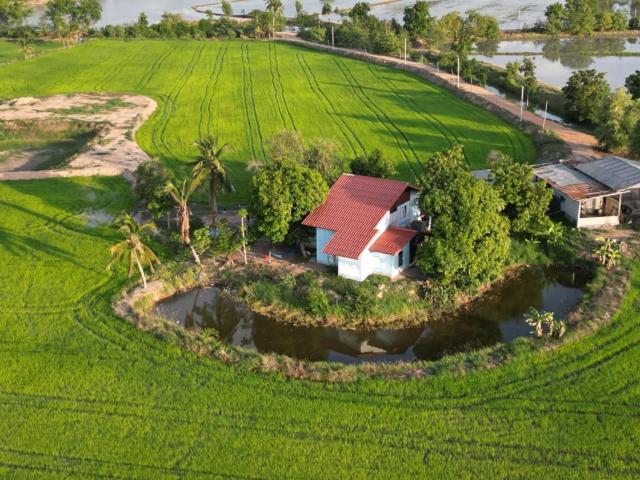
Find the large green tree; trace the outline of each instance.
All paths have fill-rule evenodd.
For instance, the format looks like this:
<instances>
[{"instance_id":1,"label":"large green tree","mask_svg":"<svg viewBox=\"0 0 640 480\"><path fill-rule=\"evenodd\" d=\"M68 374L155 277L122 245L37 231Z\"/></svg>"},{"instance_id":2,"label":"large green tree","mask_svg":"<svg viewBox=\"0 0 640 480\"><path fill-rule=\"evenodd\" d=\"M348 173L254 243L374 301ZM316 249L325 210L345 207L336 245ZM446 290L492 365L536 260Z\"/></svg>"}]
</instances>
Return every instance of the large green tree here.
<instances>
[{"instance_id":1,"label":"large green tree","mask_svg":"<svg viewBox=\"0 0 640 480\"><path fill-rule=\"evenodd\" d=\"M406 7L404 10L403 20L405 29L406 29L412 39L428 37L433 26L434 18L430 15L428 2L420 0L418 0L414 5Z\"/></svg>"},{"instance_id":2,"label":"large green tree","mask_svg":"<svg viewBox=\"0 0 640 480\"><path fill-rule=\"evenodd\" d=\"M387 178L391 177L397 173L396 171L394 162L386 156L384 154L381 150L375 149L367 155L355 158L351 163L351 170L353 174L382 178Z\"/></svg>"},{"instance_id":3,"label":"large green tree","mask_svg":"<svg viewBox=\"0 0 640 480\"><path fill-rule=\"evenodd\" d=\"M49 0L46 7L45 15L51 24L54 31L66 41L73 39L78 41L81 35L87 31L92 26L101 18L102 10L99 0Z\"/></svg>"},{"instance_id":4,"label":"large green tree","mask_svg":"<svg viewBox=\"0 0 640 480\"><path fill-rule=\"evenodd\" d=\"M608 95L603 104L599 113L597 134L600 146L607 150L623 154L627 154L631 149L631 142L633 133L636 125L640 123L640 100L633 100L630 94L624 88L620 88Z\"/></svg>"},{"instance_id":5,"label":"large green tree","mask_svg":"<svg viewBox=\"0 0 640 480\"><path fill-rule=\"evenodd\" d=\"M319 173L310 169L290 161L273 161L262 167L252 179L250 195L250 210L253 216L256 231L276 243L281 243L287 238L292 224L299 222L312 210L318 206L325 200L328 189L327 184Z\"/></svg>"},{"instance_id":6,"label":"large green tree","mask_svg":"<svg viewBox=\"0 0 640 480\"><path fill-rule=\"evenodd\" d=\"M551 34L558 34L563 32L565 25L566 12L563 5L558 2L550 5L546 7L545 13L546 21L544 26L546 31Z\"/></svg>"},{"instance_id":7,"label":"large green tree","mask_svg":"<svg viewBox=\"0 0 640 480\"><path fill-rule=\"evenodd\" d=\"M424 172L419 181L421 188L420 209L432 218L432 235L418 248L417 263L422 271L444 285L466 290L472 290L499 275L509 252L509 224L502 212L504 205L497 192L489 183L475 179L468 169L462 147L458 145L435 155L426 162Z\"/></svg>"},{"instance_id":8,"label":"large green tree","mask_svg":"<svg viewBox=\"0 0 640 480\"><path fill-rule=\"evenodd\" d=\"M567 83L562 89L565 99L565 105L568 118L575 121L596 123L597 116L602 103L610 92L610 88L604 73L590 69L577 71L572 74Z\"/></svg>"},{"instance_id":9,"label":"large green tree","mask_svg":"<svg viewBox=\"0 0 640 480\"><path fill-rule=\"evenodd\" d=\"M625 80L625 86L627 90L630 94L634 100L640 99L640 70L636 70L633 74L629 75Z\"/></svg>"},{"instance_id":10,"label":"large green tree","mask_svg":"<svg viewBox=\"0 0 640 480\"><path fill-rule=\"evenodd\" d=\"M0 28L6 33L13 29L16 29L22 26L34 10L27 4L25 0L0 0Z\"/></svg>"},{"instance_id":11,"label":"large green tree","mask_svg":"<svg viewBox=\"0 0 640 480\"><path fill-rule=\"evenodd\" d=\"M505 203L504 213L510 221L510 226L513 233L531 236L537 236L548 230L550 221L546 214L552 198L552 190L543 182L533 182L533 168L527 164L518 162L505 155L501 155L491 163L490 183L494 186L500 196Z\"/></svg>"},{"instance_id":12,"label":"large green tree","mask_svg":"<svg viewBox=\"0 0 640 480\"><path fill-rule=\"evenodd\" d=\"M591 0L566 0L565 7L565 14L566 30L575 35L584 35L594 32L596 25L596 13L594 10L594 6Z\"/></svg>"}]
</instances>

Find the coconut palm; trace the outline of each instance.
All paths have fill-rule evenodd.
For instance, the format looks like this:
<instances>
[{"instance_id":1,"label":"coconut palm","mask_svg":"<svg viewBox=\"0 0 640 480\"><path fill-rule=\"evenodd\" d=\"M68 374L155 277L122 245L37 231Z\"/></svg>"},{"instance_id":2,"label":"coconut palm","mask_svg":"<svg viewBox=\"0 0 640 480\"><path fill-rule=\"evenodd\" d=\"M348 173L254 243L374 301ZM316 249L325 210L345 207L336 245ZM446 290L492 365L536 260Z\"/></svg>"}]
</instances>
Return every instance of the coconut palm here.
<instances>
[{"instance_id":1,"label":"coconut palm","mask_svg":"<svg viewBox=\"0 0 640 480\"><path fill-rule=\"evenodd\" d=\"M218 139L214 136L210 134L197 141L196 145L199 151L199 157L193 168L193 174L198 182L209 179L209 204L211 221L211 225L215 226L217 214L217 197L218 193L234 193L235 189L229 177L227 168L220 157L222 153L230 148L229 144L218 145Z\"/></svg>"},{"instance_id":2,"label":"coconut palm","mask_svg":"<svg viewBox=\"0 0 640 480\"><path fill-rule=\"evenodd\" d=\"M281 0L267 0L265 1L267 11L270 11L272 15L272 35L275 34L275 22L276 16L281 15L283 11L283 4Z\"/></svg>"},{"instance_id":3,"label":"coconut palm","mask_svg":"<svg viewBox=\"0 0 640 480\"><path fill-rule=\"evenodd\" d=\"M168 182L163 190L176 203L176 220L180 230L180 235L182 243L190 248L195 260L197 264L200 264L200 258L191 244L190 233L190 218L191 212L188 203L192 194L200 186L200 182L197 178L193 180L189 179L185 179L180 183Z\"/></svg>"},{"instance_id":4,"label":"coconut palm","mask_svg":"<svg viewBox=\"0 0 640 480\"><path fill-rule=\"evenodd\" d=\"M131 214L125 214L116 222L119 227L118 231L123 235L125 239L110 248L112 258L106 269L110 270L114 264L128 261L129 265L128 274L130 278L137 266L142 279L144 288L147 289L147 281L145 273L145 267L149 267L151 272L155 272L154 268L154 264L161 264L155 253L145 243L150 234L157 230L154 222L146 223L141 225L137 223Z\"/></svg>"}]
</instances>

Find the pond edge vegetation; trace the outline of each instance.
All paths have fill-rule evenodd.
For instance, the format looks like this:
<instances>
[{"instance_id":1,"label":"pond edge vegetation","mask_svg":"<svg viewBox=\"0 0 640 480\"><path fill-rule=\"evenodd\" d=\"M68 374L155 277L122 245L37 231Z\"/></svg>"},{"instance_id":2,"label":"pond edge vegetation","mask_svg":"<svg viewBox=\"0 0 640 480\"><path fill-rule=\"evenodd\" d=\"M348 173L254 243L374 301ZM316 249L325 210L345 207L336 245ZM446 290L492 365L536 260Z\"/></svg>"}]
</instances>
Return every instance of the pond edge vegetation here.
<instances>
[{"instance_id":1,"label":"pond edge vegetation","mask_svg":"<svg viewBox=\"0 0 640 480\"><path fill-rule=\"evenodd\" d=\"M632 258L640 250L635 236L626 243L629 252L617 263L609 268L597 264L593 258L584 260L596 266L594 279L587 285L581 304L566 318L567 333L561 337L545 335L541 338L523 337L506 344L500 343L490 347L449 355L434 361L419 360L410 362L345 364L336 362L301 360L278 354L251 351L220 341L214 329L190 330L152 312L156 304L175 295L200 287L217 286L216 272L233 271L232 262L225 261L211 270L206 263L199 267L185 262L179 266L180 273L153 280L148 290L131 284L113 299L112 307L117 314L137 328L176 347L197 355L216 359L232 367L251 372L280 375L286 378L327 382L353 382L363 378L413 379L439 375L463 375L502 366L520 357L553 350L589 335L610 322L618 310L628 290L632 267ZM505 271L505 275L491 284L498 284L519 268L527 267L521 264ZM221 293L236 301L242 301L232 292L223 289Z\"/></svg>"}]
</instances>

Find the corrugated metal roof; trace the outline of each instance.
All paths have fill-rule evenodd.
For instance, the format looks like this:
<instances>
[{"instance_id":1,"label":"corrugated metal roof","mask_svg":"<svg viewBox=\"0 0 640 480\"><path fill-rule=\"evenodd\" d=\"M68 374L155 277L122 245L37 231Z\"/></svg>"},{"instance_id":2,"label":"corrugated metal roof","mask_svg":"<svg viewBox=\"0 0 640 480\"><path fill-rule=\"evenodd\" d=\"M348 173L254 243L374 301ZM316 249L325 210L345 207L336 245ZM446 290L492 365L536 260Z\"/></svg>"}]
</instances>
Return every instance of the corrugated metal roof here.
<instances>
[{"instance_id":1,"label":"corrugated metal roof","mask_svg":"<svg viewBox=\"0 0 640 480\"><path fill-rule=\"evenodd\" d=\"M606 195L614 193L610 188L587 175L575 169L573 165L563 164L556 164L542 165L534 168L534 174L545 181L556 190L561 192L574 200L578 200Z\"/></svg>"},{"instance_id":2,"label":"corrugated metal roof","mask_svg":"<svg viewBox=\"0 0 640 480\"><path fill-rule=\"evenodd\" d=\"M307 216L303 221L304 225L330 230L336 232L323 251L327 254L357 259L376 233L375 227L400 197L408 188L418 190L412 185L403 181L382 179L371 177L343 174L330 189L326 201Z\"/></svg>"},{"instance_id":3,"label":"corrugated metal roof","mask_svg":"<svg viewBox=\"0 0 640 480\"><path fill-rule=\"evenodd\" d=\"M373 244L370 248L371 251L390 255L395 255L400 251L416 236L417 232L413 230L395 227L389 227Z\"/></svg>"},{"instance_id":4,"label":"corrugated metal roof","mask_svg":"<svg viewBox=\"0 0 640 480\"><path fill-rule=\"evenodd\" d=\"M573 167L601 183L614 190L620 190L632 188L640 186L640 163L614 156L610 156L599 160L574 164Z\"/></svg>"}]
</instances>

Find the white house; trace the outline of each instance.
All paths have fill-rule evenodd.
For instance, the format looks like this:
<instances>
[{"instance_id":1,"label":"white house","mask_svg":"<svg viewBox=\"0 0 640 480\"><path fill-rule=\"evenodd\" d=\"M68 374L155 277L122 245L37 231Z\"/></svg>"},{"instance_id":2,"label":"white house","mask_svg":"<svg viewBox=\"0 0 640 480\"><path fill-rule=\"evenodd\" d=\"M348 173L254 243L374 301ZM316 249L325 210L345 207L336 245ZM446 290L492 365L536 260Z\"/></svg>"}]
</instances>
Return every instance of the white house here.
<instances>
[{"instance_id":1,"label":"white house","mask_svg":"<svg viewBox=\"0 0 640 480\"><path fill-rule=\"evenodd\" d=\"M637 210L640 185L640 162L612 156L598 160L581 162L575 161L541 165L534 168L534 174L537 179L545 181L554 191L554 195L560 203L560 210L579 228L589 228L619 225L621 213L624 204L631 210Z\"/></svg>"},{"instance_id":2,"label":"white house","mask_svg":"<svg viewBox=\"0 0 640 480\"><path fill-rule=\"evenodd\" d=\"M316 258L319 263L331 266L337 266L339 275L357 281L362 281L372 274L381 274L393 278L410 265L414 251L417 232L409 228L412 222L421 218L417 202L418 189L407 182L346 174L343 174L331 188L325 202L306 217L302 224L316 228Z\"/></svg>"}]
</instances>

